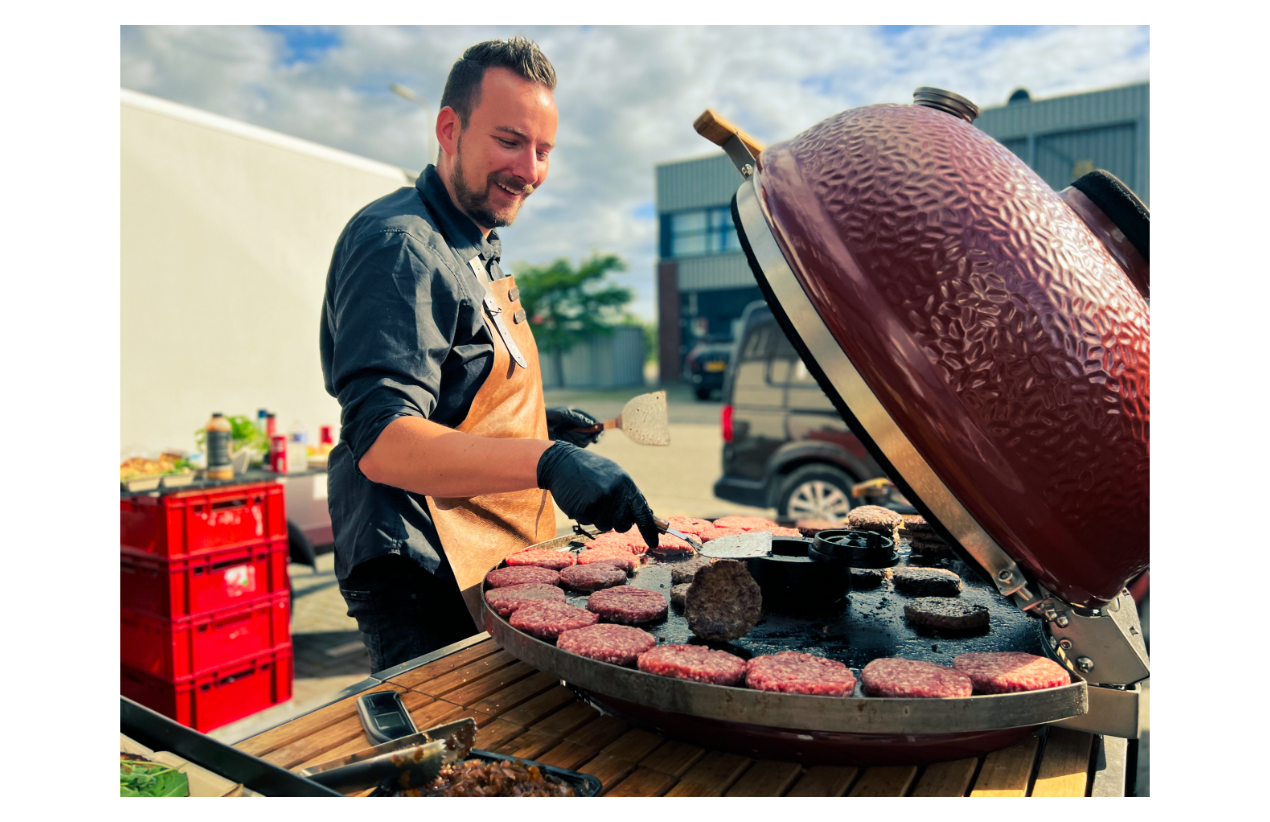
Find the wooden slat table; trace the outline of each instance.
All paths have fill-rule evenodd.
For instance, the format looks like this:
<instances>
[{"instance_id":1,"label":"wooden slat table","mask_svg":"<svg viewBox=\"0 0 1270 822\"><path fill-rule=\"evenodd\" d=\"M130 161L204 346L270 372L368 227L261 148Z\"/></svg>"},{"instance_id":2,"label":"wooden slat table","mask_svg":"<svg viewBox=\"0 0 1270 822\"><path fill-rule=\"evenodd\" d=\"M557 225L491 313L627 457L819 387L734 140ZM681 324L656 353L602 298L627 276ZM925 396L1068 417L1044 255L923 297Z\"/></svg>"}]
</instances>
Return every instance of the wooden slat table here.
<instances>
[{"instance_id":1,"label":"wooden slat table","mask_svg":"<svg viewBox=\"0 0 1270 822\"><path fill-rule=\"evenodd\" d=\"M355 701L363 692L397 690L420 730L468 716L477 722L476 747L591 774L601 780L605 796L1037 796L1124 795L1124 742L1059 728L1048 728L1009 748L977 758L919 766L831 767L752 759L665 738L598 713L552 677L520 662L482 634L449 653L420 658L419 664L383 672L383 681L370 681L363 690L241 742L237 748L282 767L297 770L370 747L356 713Z\"/></svg>"}]
</instances>

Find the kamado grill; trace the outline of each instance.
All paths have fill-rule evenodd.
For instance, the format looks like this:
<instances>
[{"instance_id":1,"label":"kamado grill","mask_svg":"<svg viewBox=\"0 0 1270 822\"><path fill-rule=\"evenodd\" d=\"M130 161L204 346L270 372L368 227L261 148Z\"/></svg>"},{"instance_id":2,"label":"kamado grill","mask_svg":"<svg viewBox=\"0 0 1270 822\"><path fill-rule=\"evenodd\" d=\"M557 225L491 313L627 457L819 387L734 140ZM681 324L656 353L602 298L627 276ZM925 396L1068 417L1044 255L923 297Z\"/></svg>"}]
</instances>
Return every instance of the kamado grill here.
<instances>
[{"instance_id":1,"label":"kamado grill","mask_svg":"<svg viewBox=\"0 0 1270 822\"><path fill-rule=\"evenodd\" d=\"M724 148L743 179L731 206L744 251L770 307L809 370L855 433L958 558L945 566L962 576L964 599L989 608L991 628L985 635L950 637L919 635L903 619L904 598L890 588L852 592L845 607L811 613L765 612L758 627L726 648L742 657L795 649L840 660L856 671L875 658L896 656L944 664L965 651L1023 651L1055 659L1071 673L1073 684L1048 690L948 700L806 696L711 685L648 674L576 656L522 633L486 608L485 627L511 655L562 678L601 710L666 734L746 754L816 763L916 763L966 757L1005 747L1045 723L1136 739L1149 664L1135 605L1124 586L1149 565L1149 212L1116 178L1098 171L1057 194L1011 152L972 125L978 108L954 93L922 87L911 105L873 105L844 112L766 149L708 111L697 130ZM669 593L669 560L642 567L630 584ZM664 623L645 627L668 643L694 639L674 609ZM578 538L564 537L534 547L577 548Z\"/></svg>"}]
</instances>

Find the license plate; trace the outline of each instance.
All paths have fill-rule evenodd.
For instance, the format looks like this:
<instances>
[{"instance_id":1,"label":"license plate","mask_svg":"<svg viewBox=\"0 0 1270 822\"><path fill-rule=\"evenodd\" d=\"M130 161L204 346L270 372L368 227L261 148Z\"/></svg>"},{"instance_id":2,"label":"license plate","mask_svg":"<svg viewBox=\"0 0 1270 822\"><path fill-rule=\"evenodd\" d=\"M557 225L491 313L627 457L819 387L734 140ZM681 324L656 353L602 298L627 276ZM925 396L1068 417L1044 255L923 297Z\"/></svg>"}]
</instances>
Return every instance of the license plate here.
<instances>
[{"instance_id":1,"label":"license plate","mask_svg":"<svg viewBox=\"0 0 1270 822\"><path fill-rule=\"evenodd\" d=\"M708 361L705 365L705 370L708 372L721 372L726 370L726 362L720 361Z\"/></svg>"}]
</instances>

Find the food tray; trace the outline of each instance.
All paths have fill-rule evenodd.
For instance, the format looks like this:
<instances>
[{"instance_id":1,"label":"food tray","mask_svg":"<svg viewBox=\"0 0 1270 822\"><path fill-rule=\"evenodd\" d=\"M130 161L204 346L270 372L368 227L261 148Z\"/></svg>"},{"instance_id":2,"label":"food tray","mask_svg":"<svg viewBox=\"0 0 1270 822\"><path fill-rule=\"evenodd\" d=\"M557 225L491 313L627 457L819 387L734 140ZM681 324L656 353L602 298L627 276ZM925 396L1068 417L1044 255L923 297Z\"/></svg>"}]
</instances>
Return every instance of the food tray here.
<instances>
[{"instance_id":1,"label":"food tray","mask_svg":"<svg viewBox=\"0 0 1270 822\"><path fill-rule=\"evenodd\" d=\"M121 481L121 487L123 491L134 492L147 491L157 489L160 485L163 479L161 475L149 475Z\"/></svg>"}]
</instances>

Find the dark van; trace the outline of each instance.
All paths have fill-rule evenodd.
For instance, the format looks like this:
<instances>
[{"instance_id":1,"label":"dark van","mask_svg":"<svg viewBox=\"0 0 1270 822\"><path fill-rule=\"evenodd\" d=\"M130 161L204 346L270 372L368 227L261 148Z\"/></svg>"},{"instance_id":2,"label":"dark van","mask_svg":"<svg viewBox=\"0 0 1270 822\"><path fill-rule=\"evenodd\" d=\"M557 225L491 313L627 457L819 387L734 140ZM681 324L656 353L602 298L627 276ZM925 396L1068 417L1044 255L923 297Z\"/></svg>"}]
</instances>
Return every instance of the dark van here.
<instances>
[{"instance_id":1,"label":"dark van","mask_svg":"<svg viewBox=\"0 0 1270 822\"><path fill-rule=\"evenodd\" d=\"M850 508L865 502L851 497L851 485L885 475L851 431L806 368L765 303L760 301L746 307L724 390L723 426L723 475L713 487L716 497L739 504L776 509L780 517L842 519Z\"/></svg>"}]
</instances>

